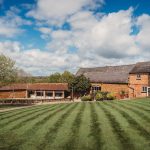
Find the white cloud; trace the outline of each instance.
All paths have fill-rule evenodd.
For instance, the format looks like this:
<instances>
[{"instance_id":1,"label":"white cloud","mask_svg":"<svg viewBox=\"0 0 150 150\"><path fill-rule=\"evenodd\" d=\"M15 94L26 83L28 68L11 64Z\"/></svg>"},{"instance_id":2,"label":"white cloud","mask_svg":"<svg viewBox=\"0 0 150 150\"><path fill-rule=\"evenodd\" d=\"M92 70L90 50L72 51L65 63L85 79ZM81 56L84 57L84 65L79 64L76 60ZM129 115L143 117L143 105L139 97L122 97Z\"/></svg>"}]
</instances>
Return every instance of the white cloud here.
<instances>
[{"instance_id":1,"label":"white cloud","mask_svg":"<svg viewBox=\"0 0 150 150\"><path fill-rule=\"evenodd\" d=\"M114 58L130 56L134 56L138 54L139 54L140 50L139 49L136 45L135 43L134 36L130 35L132 25L132 21L131 17L132 13L132 9L130 9L126 11L120 11L116 13L111 13L103 17L102 18L97 24L95 24L91 30L89 35L90 47L100 55L107 58Z\"/></svg>"},{"instance_id":2,"label":"white cloud","mask_svg":"<svg viewBox=\"0 0 150 150\"><path fill-rule=\"evenodd\" d=\"M140 61L149 60L148 56L149 50L146 54L144 53L145 49L144 47L140 47L137 43L137 39L138 35L131 34L132 28L135 24L139 22L141 15L136 22L132 15L133 11L132 7L127 10L123 10L114 13L104 14L98 19L89 11L81 11L73 15L67 20L71 25L72 29L70 31L66 31L62 30L52 31L51 34L52 41L49 42L47 46L49 50L61 55L68 53L69 46L73 46L77 48L76 54L79 60L76 66L88 67L89 66L109 65L124 64L135 63L136 61ZM143 35L145 37L148 32ZM145 25L143 30L145 30Z\"/></svg>"},{"instance_id":3,"label":"white cloud","mask_svg":"<svg viewBox=\"0 0 150 150\"><path fill-rule=\"evenodd\" d=\"M0 36L11 37L15 36L23 32L25 30L21 29L20 30L20 26L25 25L29 25L32 23L29 21L21 18L17 13L19 13L19 10L17 8L13 7L10 7L12 8L8 11L7 11L5 16L0 17Z\"/></svg>"},{"instance_id":4,"label":"white cloud","mask_svg":"<svg viewBox=\"0 0 150 150\"><path fill-rule=\"evenodd\" d=\"M52 31L50 28L46 27L40 27L36 29L40 32L41 32L41 38L44 39L49 39Z\"/></svg>"},{"instance_id":5,"label":"white cloud","mask_svg":"<svg viewBox=\"0 0 150 150\"><path fill-rule=\"evenodd\" d=\"M18 67L25 70L25 71L34 75L48 75L53 72L65 70L64 69L72 68L73 70L77 67L75 66L74 65L75 62L77 65L79 60L77 55L69 54L66 53L60 56L58 53L51 52L38 49L31 49L25 50L24 47L22 47L20 43L11 41L8 41L4 42L0 42L0 54L4 54L4 55L8 56L14 60L15 60L17 67ZM70 63L67 62L69 61Z\"/></svg>"},{"instance_id":6,"label":"white cloud","mask_svg":"<svg viewBox=\"0 0 150 150\"><path fill-rule=\"evenodd\" d=\"M21 44L20 43L15 41L16 42L6 41L4 42L0 42L0 52L3 52L8 54L9 52L13 53L17 53L20 52L21 48Z\"/></svg>"},{"instance_id":7,"label":"white cloud","mask_svg":"<svg viewBox=\"0 0 150 150\"><path fill-rule=\"evenodd\" d=\"M90 0L85 1L79 0L75 1L69 1L61 0L68 6L65 6L56 12L54 8L58 10L60 6L54 6L59 3L51 0L38 0L37 6L29 14L39 19L49 21L53 21L58 19L61 23L64 23L64 18L71 26L71 30L64 30L60 28L57 30L52 30L50 26L46 26L41 24L37 27L35 29L41 32L42 36L50 41L46 44L46 49L25 49L20 43L16 42L8 41L4 42L0 42L0 53L3 53L10 57L16 61L17 66L22 68L26 71L34 75L47 75L53 72L60 71L67 69L75 72L78 67L91 67L96 66L124 64L134 63L138 61L144 61L149 60L150 49L149 38L150 29L149 31L150 21L150 16L145 14L135 18L132 16L134 11L131 7L127 10L121 10L117 12L106 14L93 15L91 11L80 9L84 6L87 5ZM20 19L14 19L12 24L18 25L24 24ZM139 29L139 34L131 34L134 26ZM77 48L75 53L70 52L71 47ZM48 7L46 6L52 6L49 4L53 2L53 7ZM67 19L66 17L71 14ZM72 8L66 8L70 6ZM48 11L51 8L52 10ZM64 7L66 10L64 11Z\"/></svg>"},{"instance_id":8,"label":"white cloud","mask_svg":"<svg viewBox=\"0 0 150 150\"><path fill-rule=\"evenodd\" d=\"M146 51L150 51L150 40L149 42L150 36L150 16L146 14L144 14L138 18L137 21L137 25L138 25L140 29L138 35L136 37L136 41L140 48L144 50L145 49Z\"/></svg>"},{"instance_id":9,"label":"white cloud","mask_svg":"<svg viewBox=\"0 0 150 150\"><path fill-rule=\"evenodd\" d=\"M63 23L65 19L67 19L68 16L72 15L77 12L81 10L83 7L87 7L91 8L99 6L99 7L103 4L103 0L94 1L92 0L62 0L58 1L54 0L37 0L37 3L34 9L27 13L27 16L30 16L35 18L39 20L45 20L50 24L58 24L56 25Z\"/></svg>"},{"instance_id":10,"label":"white cloud","mask_svg":"<svg viewBox=\"0 0 150 150\"><path fill-rule=\"evenodd\" d=\"M46 27L42 27L38 28L39 31L44 34L50 34L51 33L51 29Z\"/></svg>"},{"instance_id":11,"label":"white cloud","mask_svg":"<svg viewBox=\"0 0 150 150\"><path fill-rule=\"evenodd\" d=\"M128 9L130 10L115 12L117 13L111 13L107 15L103 15L99 21L91 12L87 11L82 11L73 15L68 21L71 25L73 30L69 31L65 31L61 30L54 31L51 33L51 37L53 40L48 44L48 48L52 49L61 53L63 50L63 52L67 52L69 46L72 45L78 48L78 52L83 58L87 58L95 57L92 55L98 55L99 57L110 58L122 58L132 56L137 56L141 52L138 46L136 45L135 36L130 34L132 30L133 21L132 20L132 8Z\"/></svg>"}]
</instances>

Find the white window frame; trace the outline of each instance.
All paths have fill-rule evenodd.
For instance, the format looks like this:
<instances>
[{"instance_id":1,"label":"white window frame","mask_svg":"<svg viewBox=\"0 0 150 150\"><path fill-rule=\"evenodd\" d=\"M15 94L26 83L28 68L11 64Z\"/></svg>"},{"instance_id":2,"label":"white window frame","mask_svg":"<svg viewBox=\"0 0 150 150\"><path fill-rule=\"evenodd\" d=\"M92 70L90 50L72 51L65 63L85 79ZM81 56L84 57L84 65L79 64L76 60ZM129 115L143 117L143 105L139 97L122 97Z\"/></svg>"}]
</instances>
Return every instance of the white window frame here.
<instances>
[{"instance_id":1,"label":"white window frame","mask_svg":"<svg viewBox=\"0 0 150 150\"><path fill-rule=\"evenodd\" d=\"M147 96L149 96L150 87L147 87Z\"/></svg>"},{"instance_id":2,"label":"white window frame","mask_svg":"<svg viewBox=\"0 0 150 150\"><path fill-rule=\"evenodd\" d=\"M55 91L55 98L63 98L63 91ZM57 96L57 94L61 94L61 96Z\"/></svg>"},{"instance_id":3,"label":"white window frame","mask_svg":"<svg viewBox=\"0 0 150 150\"><path fill-rule=\"evenodd\" d=\"M101 91L101 87L99 86L92 86L92 91Z\"/></svg>"},{"instance_id":4,"label":"white window frame","mask_svg":"<svg viewBox=\"0 0 150 150\"><path fill-rule=\"evenodd\" d=\"M44 91L36 91L36 97L44 97ZM37 94L38 92L41 93L43 93L42 96L38 96Z\"/></svg>"},{"instance_id":5,"label":"white window frame","mask_svg":"<svg viewBox=\"0 0 150 150\"><path fill-rule=\"evenodd\" d=\"M45 91L45 96L48 97L53 98L53 91ZM52 93L52 96L48 96L47 93Z\"/></svg>"}]
</instances>

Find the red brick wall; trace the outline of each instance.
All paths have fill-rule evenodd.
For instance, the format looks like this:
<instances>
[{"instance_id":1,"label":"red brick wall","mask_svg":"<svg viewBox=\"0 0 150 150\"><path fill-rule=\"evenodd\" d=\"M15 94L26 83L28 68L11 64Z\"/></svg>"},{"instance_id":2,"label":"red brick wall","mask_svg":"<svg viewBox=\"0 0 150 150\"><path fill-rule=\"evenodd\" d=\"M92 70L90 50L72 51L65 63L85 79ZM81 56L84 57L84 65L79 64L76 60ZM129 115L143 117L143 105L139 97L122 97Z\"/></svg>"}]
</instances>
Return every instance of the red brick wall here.
<instances>
[{"instance_id":1,"label":"red brick wall","mask_svg":"<svg viewBox=\"0 0 150 150\"><path fill-rule=\"evenodd\" d=\"M11 91L0 91L0 98L26 98L26 91L13 91L15 92Z\"/></svg>"},{"instance_id":2,"label":"red brick wall","mask_svg":"<svg viewBox=\"0 0 150 150\"><path fill-rule=\"evenodd\" d=\"M136 84L141 85L148 85L149 79L149 75L147 74L140 74L141 76L141 80L138 80L137 78L137 74L130 74L129 77L129 84L133 84L138 85Z\"/></svg>"},{"instance_id":3,"label":"red brick wall","mask_svg":"<svg viewBox=\"0 0 150 150\"><path fill-rule=\"evenodd\" d=\"M121 91L125 91L127 93L126 96L127 98L128 96L129 91L128 84L104 84L96 83L92 83L92 85L97 85L101 87L101 91L106 92L113 92L117 99L120 99L124 97L121 97L120 93Z\"/></svg>"},{"instance_id":4,"label":"red brick wall","mask_svg":"<svg viewBox=\"0 0 150 150\"><path fill-rule=\"evenodd\" d=\"M129 88L130 86L129 92L129 96L130 98L137 97L146 97L147 95L147 94L142 92L142 87L147 86L145 87L150 86L150 78L149 74L144 73L139 75L141 76L140 80L138 79L137 78L137 74L130 74L129 77Z\"/></svg>"}]
</instances>

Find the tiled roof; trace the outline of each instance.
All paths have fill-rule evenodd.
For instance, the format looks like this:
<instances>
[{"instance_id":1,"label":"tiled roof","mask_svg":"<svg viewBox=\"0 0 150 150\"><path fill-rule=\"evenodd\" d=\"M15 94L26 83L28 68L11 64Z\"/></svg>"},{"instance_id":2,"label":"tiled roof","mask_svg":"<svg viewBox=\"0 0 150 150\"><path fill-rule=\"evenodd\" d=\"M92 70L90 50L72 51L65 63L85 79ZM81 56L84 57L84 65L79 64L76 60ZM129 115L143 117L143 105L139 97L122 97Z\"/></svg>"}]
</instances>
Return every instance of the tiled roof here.
<instances>
[{"instance_id":1,"label":"tiled roof","mask_svg":"<svg viewBox=\"0 0 150 150\"><path fill-rule=\"evenodd\" d=\"M130 71L130 73L134 73L132 74L137 73L150 73L150 61L146 62L140 62L136 64L134 68Z\"/></svg>"},{"instance_id":2,"label":"tiled roof","mask_svg":"<svg viewBox=\"0 0 150 150\"><path fill-rule=\"evenodd\" d=\"M82 74L86 76L86 77L90 79L91 82L109 83L128 83L128 79L129 73L133 68L136 65L132 64L134 65L130 65L114 66L97 67L95 68L80 68L78 71L76 75L77 75L77 76Z\"/></svg>"},{"instance_id":3,"label":"tiled roof","mask_svg":"<svg viewBox=\"0 0 150 150\"><path fill-rule=\"evenodd\" d=\"M34 84L29 83L27 84L14 84L1 87L0 86L0 91L4 91L15 90L68 90L68 84L66 83L32 83Z\"/></svg>"}]
</instances>

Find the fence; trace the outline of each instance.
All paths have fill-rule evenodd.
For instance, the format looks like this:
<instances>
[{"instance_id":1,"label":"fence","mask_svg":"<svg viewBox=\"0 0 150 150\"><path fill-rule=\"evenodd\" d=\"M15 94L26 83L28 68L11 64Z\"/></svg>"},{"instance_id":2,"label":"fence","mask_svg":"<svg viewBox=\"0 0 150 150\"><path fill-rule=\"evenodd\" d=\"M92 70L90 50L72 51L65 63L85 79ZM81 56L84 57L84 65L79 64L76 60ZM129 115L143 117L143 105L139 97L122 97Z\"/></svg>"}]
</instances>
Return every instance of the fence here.
<instances>
[{"instance_id":1,"label":"fence","mask_svg":"<svg viewBox=\"0 0 150 150\"><path fill-rule=\"evenodd\" d=\"M40 103L57 102L66 101L71 101L71 99L70 98L60 99L27 99L23 98L25 99L0 99L0 105L30 105Z\"/></svg>"}]
</instances>

